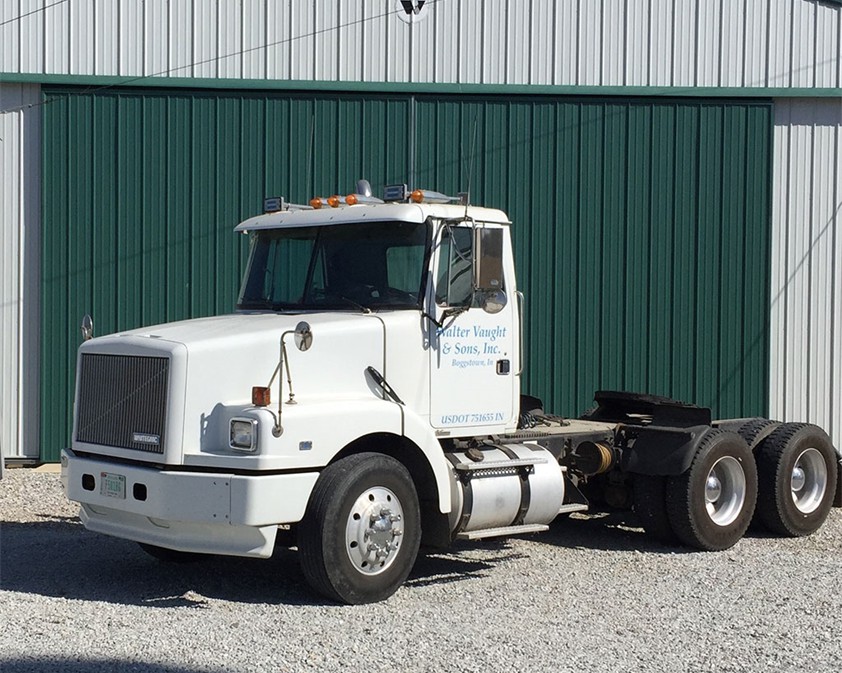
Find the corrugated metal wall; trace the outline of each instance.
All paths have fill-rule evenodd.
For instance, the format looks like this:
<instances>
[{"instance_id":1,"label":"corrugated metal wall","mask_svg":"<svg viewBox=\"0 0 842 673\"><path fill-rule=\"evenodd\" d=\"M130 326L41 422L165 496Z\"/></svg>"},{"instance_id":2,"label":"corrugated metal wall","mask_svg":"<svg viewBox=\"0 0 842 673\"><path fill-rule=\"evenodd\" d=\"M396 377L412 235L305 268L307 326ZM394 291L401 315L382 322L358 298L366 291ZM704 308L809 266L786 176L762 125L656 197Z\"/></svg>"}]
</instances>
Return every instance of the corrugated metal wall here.
<instances>
[{"instance_id":1,"label":"corrugated metal wall","mask_svg":"<svg viewBox=\"0 0 842 673\"><path fill-rule=\"evenodd\" d=\"M770 412L773 417L789 420L807 420L819 424L830 432L836 446L842 446L842 102L813 100L795 101L776 101L775 154L771 293Z\"/></svg>"},{"instance_id":2,"label":"corrugated metal wall","mask_svg":"<svg viewBox=\"0 0 842 673\"><path fill-rule=\"evenodd\" d=\"M414 173L414 183L455 193L471 184L475 202L505 208L513 219L521 285L527 296L529 328L528 388L557 410L576 414L589 405L594 389L612 387L647 390L708 404L725 416L766 412L768 244L771 105L670 102L479 98L235 95L114 92L94 96L50 89L45 95L63 98L44 108L43 422L41 455L52 460L68 438L79 318L91 310L100 334L165 320L229 311L235 301L245 245L230 232L238 220L257 211L265 193L305 200L312 194L347 190L359 176L369 176L375 189Z\"/></svg>"},{"instance_id":3,"label":"corrugated metal wall","mask_svg":"<svg viewBox=\"0 0 842 673\"><path fill-rule=\"evenodd\" d=\"M0 450L4 456L38 456L38 387L29 367L30 363L36 362L39 345L38 317L39 295L38 276L38 237L40 201L40 164L37 149L40 144L40 108L28 108L40 100L40 86L0 84L0 109L15 109L0 116L0 234L2 242L0 249ZM23 422L25 412L29 423ZM34 152L24 148L35 148Z\"/></svg>"},{"instance_id":4,"label":"corrugated metal wall","mask_svg":"<svg viewBox=\"0 0 842 673\"><path fill-rule=\"evenodd\" d=\"M213 78L280 79L435 83L753 87L842 87L842 7L814 0L437 0L428 0L416 24L402 22L395 0L367 0L354 2L273 0L198 0L179 2L164 0L49 3L45 0L10 0L0 4L0 72Z\"/></svg>"},{"instance_id":5,"label":"corrugated metal wall","mask_svg":"<svg viewBox=\"0 0 842 673\"><path fill-rule=\"evenodd\" d=\"M636 390L672 396L712 407L718 415L766 414L768 246L771 109L769 105L713 105L690 102L494 100L477 103L421 99L418 108L418 182L454 192L467 184L470 147L475 132L477 149L471 189L476 201L504 208L512 219L520 282L527 296L528 353L525 386L559 413L580 413L591 404L594 389Z\"/></svg>"}]
</instances>

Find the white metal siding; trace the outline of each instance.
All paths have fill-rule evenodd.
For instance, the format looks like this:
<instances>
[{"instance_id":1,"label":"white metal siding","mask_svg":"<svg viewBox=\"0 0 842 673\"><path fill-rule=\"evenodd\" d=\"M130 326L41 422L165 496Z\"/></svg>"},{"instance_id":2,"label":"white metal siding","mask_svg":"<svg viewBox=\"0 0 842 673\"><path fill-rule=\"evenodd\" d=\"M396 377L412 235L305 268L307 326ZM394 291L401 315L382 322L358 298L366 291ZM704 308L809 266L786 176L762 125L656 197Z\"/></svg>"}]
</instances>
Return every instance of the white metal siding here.
<instances>
[{"instance_id":1,"label":"white metal siding","mask_svg":"<svg viewBox=\"0 0 842 673\"><path fill-rule=\"evenodd\" d=\"M45 4L45 0L18 0L0 3L0 72L78 75L157 76L299 80L444 83L748 87L842 87L841 51L842 6L811 0L428 0L417 23L402 21L396 0L309 0L171 0L92 0ZM41 10L17 21L15 17L33 10Z\"/></svg>"},{"instance_id":2,"label":"white metal siding","mask_svg":"<svg viewBox=\"0 0 842 673\"><path fill-rule=\"evenodd\" d=\"M0 447L4 456L38 456L38 425L37 364L40 345L38 325L39 297L38 274L40 205L40 108L26 108L40 99L39 86L0 83L0 109L16 109L0 116L0 234L2 242L0 249ZM24 412L29 422L23 423Z\"/></svg>"},{"instance_id":3,"label":"white metal siding","mask_svg":"<svg viewBox=\"0 0 842 673\"><path fill-rule=\"evenodd\" d=\"M771 312L770 416L784 420L805 420L819 424L830 432L836 446L842 446L842 100L779 100L775 105Z\"/></svg>"}]
</instances>

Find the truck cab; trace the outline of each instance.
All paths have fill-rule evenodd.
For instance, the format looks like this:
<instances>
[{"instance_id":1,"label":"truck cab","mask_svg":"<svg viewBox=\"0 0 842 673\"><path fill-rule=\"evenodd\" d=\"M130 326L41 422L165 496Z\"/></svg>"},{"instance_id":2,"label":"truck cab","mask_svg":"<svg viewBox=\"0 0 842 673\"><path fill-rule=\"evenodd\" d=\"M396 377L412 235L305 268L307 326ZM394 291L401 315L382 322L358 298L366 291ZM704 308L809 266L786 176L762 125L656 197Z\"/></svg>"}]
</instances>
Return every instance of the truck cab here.
<instances>
[{"instance_id":1,"label":"truck cab","mask_svg":"<svg viewBox=\"0 0 842 673\"><path fill-rule=\"evenodd\" d=\"M79 348L72 443L62 454L62 478L68 498L81 504L80 516L86 528L135 541L159 559L214 553L267 558L281 538L297 547L305 576L317 592L340 602L357 603L385 599L406 580L422 542L443 547L453 540L541 532L560 514L587 510L590 501L633 508L650 534L703 549L724 549L738 542L755 513L783 534L806 534L820 527L834 500L842 505L837 476L840 458L821 429L754 419L714 422L708 410L662 398L624 393L597 393L595 410L574 421L545 412L539 400L521 394L523 316L506 213L431 191L392 186L380 200L362 182L356 193L296 206L268 198L264 213L240 223L235 230L252 241L235 313L142 328L85 340Z\"/></svg>"}]
</instances>

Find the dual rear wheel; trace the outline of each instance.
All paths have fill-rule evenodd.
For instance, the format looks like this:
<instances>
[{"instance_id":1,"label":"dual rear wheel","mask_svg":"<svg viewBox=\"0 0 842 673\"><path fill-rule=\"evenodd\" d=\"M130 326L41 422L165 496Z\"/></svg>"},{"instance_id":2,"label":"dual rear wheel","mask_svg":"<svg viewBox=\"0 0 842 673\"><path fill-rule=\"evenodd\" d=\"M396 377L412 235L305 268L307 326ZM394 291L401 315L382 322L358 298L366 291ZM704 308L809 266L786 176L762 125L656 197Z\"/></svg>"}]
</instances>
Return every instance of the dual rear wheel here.
<instances>
[{"instance_id":1,"label":"dual rear wheel","mask_svg":"<svg viewBox=\"0 0 842 673\"><path fill-rule=\"evenodd\" d=\"M820 527L828 515L836 489L837 458L829 438L820 428L806 424L782 424L756 445L754 453L749 447L761 429L756 421L746 425L746 433L713 430L704 438L688 470L679 476L637 476L634 489L634 509L648 534L664 542L678 542L701 550L722 550L733 546L743 536L752 520L774 533L790 536L808 535Z\"/></svg>"}]
</instances>

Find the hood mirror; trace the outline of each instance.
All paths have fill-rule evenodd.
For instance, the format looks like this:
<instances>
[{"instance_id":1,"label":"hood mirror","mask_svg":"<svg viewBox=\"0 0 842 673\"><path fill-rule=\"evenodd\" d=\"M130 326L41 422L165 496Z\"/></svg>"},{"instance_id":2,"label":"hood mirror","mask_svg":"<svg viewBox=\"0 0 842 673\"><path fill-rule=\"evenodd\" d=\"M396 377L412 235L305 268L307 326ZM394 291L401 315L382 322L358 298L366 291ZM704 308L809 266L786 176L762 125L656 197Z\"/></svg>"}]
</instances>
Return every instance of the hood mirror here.
<instances>
[{"instance_id":1,"label":"hood mirror","mask_svg":"<svg viewBox=\"0 0 842 673\"><path fill-rule=\"evenodd\" d=\"M301 352L306 351L312 346L313 336L310 325L305 321L301 321L296 326L294 333L294 338L296 346Z\"/></svg>"},{"instance_id":2,"label":"hood mirror","mask_svg":"<svg viewBox=\"0 0 842 673\"><path fill-rule=\"evenodd\" d=\"M81 326L81 332L84 342L93 338L93 322L92 318L89 314L85 314L82 319Z\"/></svg>"}]
</instances>

